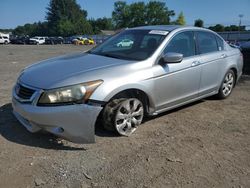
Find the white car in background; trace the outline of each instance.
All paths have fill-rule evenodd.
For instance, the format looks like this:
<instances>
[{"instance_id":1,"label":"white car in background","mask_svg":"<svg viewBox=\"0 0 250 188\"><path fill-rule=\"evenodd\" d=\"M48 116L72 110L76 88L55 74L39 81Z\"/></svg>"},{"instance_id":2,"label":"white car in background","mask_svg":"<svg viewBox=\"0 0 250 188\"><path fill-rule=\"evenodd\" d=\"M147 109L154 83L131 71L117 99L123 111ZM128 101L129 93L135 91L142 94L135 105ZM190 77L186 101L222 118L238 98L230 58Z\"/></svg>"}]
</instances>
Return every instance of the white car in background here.
<instances>
[{"instance_id":1,"label":"white car in background","mask_svg":"<svg viewBox=\"0 0 250 188\"><path fill-rule=\"evenodd\" d=\"M9 44L10 42L9 38L6 36L0 36L0 44Z\"/></svg>"},{"instance_id":2,"label":"white car in background","mask_svg":"<svg viewBox=\"0 0 250 188\"><path fill-rule=\"evenodd\" d=\"M123 39L121 42L117 43L117 47L128 47L132 46L134 42L132 40L128 39Z\"/></svg>"},{"instance_id":3,"label":"white car in background","mask_svg":"<svg viewBox=\"0 0 250 188\"><path fill-rule=\"evenodd\" d=\"M29 39L29 44L38 44L36 45L40 44L44 44L45 42L46 37L34 37Z\"/></svg>"}]
</instances>

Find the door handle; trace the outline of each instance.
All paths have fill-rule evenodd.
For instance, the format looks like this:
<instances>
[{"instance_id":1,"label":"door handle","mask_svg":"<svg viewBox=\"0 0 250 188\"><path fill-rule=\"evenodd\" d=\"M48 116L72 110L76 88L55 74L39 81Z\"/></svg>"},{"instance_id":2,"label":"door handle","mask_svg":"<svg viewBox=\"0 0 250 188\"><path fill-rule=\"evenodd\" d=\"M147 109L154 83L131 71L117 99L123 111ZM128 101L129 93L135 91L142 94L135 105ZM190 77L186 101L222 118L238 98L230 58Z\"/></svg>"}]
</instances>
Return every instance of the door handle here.
<instances>
[{"instance_id":1,"label":"door handle","mask_svg":"<svg viewBox=\"0 0 250 188\"><path fill-rule=\"evenodd\" d=\"M191 66L193 67L196 66L200 65L200 62L199 61L196 61L192 62Z\"/></svg>"},{"instance_id":2,"label":"door handle","mask_svg":"<svg viewBox=\"0 0 250 188\"><path fill-rule=\"evenodd\" d=\"M221 57L222 58L226 58L228 56L226 54L222 54Z\"/></svg>"}]
</instances>

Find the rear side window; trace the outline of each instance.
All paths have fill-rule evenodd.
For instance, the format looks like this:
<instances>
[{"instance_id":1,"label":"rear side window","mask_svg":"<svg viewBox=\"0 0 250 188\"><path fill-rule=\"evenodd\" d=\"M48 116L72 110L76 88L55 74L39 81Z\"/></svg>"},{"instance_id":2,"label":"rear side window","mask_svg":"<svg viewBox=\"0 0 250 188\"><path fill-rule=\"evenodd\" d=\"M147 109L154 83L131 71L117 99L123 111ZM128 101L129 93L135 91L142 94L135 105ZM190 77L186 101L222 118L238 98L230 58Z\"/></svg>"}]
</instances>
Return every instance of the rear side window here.
<instances>
[{"instance_id":1,"label":"rear side window","mask_svg":"<svg viewBox=\"0 0 250 188\"><path fill-rule=\"evenodd\" d=\"M220 37L216 36L216 38L218 46L218 50L220 51L224 50L224 42Z\"/></svg>"},{"instance_id":2,"label":"rear side window","mask_svg":"<svg viewBox=\"0 0 250 188\"><path fill-rule=\"evenodd\" d=\"M218 51L217 42L215 37L216 36L211 33L207 32L197 32L198 42L199 50L200 54L202 54Z\"/></svg>"},{"instance_id":3,"label":"rear side window","mask_svg":"<svg viewBox=\"0 0 250 188\"><path fill-rule=\"evenodd\" d=\"M195 54L195 50L194 33L191 31L188 31L180 33L173 37L167 46L164 50L164 54L169 53L167 52L172 52L179 53L183 54L183 58L184 57L194 56Z\"/></svg>"}]
</instances>

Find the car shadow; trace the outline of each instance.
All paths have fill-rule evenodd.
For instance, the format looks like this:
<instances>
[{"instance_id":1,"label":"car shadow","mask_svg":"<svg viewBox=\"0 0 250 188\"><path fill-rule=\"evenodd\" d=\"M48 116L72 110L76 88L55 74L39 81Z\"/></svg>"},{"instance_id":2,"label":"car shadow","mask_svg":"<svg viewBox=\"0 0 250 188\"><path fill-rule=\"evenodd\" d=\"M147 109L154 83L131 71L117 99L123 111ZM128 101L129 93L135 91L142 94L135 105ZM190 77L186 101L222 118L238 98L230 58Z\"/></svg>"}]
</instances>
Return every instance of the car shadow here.
<instances>
[{"instance_id":1,"label":"car shadow","mask_svg":"<svg viewBox=\"0 0 250 188\"><path fill-rule=\"evenodd\" d=\"M44 149L63 150L85 150L84 148L67 146L60 142L60 139L53 135L48 133L31 133L26 130L16 119L12 113L12 107L10 103L9 103L0 107L0 135L9 141L24 145L35 147L46 148Z\"/></svg>"},{"instance_id":2,"label":"car shadow","mask_svg":"<svg viewBox=\"0 0 250 188\"><path fill-rule=\"evenodd\" d=\"M186 108L188 108L190 107L206 101L208 99L206 98L207 99L202 99L176 108L165 112L163 112L157 115L153 116L148 116L144 117L142 124L143 123L150 122L150 121L172 113L175 113ZM109 131L105 130L102 124L101 117L98 117L98 119L96 123L96 130L95 134L98 136L103 137L118 137L121 136L117 133L113 131ZM212 99L210 100L214 100L216 99Z\"/></svg>"}]
</instances>

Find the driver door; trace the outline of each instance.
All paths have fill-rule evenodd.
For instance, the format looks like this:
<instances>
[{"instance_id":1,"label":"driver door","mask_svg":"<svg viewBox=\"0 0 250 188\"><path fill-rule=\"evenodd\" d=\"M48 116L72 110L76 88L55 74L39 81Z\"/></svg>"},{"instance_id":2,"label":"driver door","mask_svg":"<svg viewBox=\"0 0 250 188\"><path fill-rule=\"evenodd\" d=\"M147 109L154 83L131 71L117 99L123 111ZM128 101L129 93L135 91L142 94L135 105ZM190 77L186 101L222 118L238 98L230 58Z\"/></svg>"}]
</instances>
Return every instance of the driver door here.
<instances>
[{"instance_id":1,"label":"driver door","mask_svg":"<svg viewBox=\"0 0 250 188\"><path fill-rule=\"evenodd\" d=\"M172 38L165 48L163 53L165 54L168 52L174 52L183 54L183 59L180 63L162 64L164 65L157 64L154 68L155 81L156 103L156 110L159 111L169 108L177 106L198 97L201 69L199 65L199 56L196 55L196 50L194 37L194 33L191 31L183 31L185 32L178 33Z\"/></svg>"}]
</instances>

